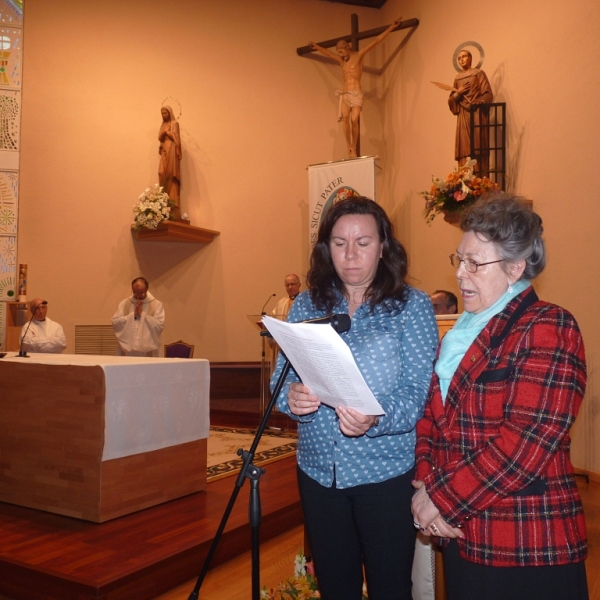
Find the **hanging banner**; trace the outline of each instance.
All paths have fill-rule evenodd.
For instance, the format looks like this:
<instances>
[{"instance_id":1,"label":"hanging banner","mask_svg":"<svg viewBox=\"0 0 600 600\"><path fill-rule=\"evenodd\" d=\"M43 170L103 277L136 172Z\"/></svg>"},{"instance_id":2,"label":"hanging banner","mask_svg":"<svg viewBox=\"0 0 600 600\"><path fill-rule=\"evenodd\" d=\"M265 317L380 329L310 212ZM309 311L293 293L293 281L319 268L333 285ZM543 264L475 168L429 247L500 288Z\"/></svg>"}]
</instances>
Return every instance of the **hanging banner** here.
<instances>
[{"instance_id":1,"label":"hanging banner","mask_svg":"<svg viewBox=\"0 0 600 600\"><path fill-rule=\"evenodd\" d=\"M375 157L369 156L355 159L311 165L308 166L309 188L309 234L311 247L315 244L321 220L333 204L350 196L364 196L375 200Z\"/></svg>"}]
</instances>

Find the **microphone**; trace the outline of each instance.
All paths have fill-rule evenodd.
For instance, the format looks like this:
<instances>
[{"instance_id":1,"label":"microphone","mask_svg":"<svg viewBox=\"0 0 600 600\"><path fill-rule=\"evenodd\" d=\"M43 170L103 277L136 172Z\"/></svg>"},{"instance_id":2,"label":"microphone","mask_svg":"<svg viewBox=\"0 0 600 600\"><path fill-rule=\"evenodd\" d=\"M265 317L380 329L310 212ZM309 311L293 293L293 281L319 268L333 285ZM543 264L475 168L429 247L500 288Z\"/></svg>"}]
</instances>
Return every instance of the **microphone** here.
<instances>
[{"instance_id":1,"label":"microphone","mask_svg":"<svg viewBox=\"0 0 600 600\"><path fill-rule=\"evenodd\" d=\"M343 333L349 331L351 327L351 319L349 315L344 313L339 314L332 314L325 316L297 322L295 323L318 324L330 324L337 333ZM260 334L261 336L272 337L268 330L263 330Z\"/></svg>"},{"instance_id":2,"label":"microphone","mask_svg":"<svg viewBox=\"0 0 600 600\"><path fill-rule=\"evenodd\" d=\"M271 298L276 296L276 293L273 293L273 294L269 296L263 306L261 311L261 315L266 315L265 308L271 299Z\"/></svg>"},{"instance_id":3,"label":"microphone","mask_svg":"<svg viewBox=\"0 0 600 600\"><path fill-rule=\"evenodd\" d=\"M344 313L339 314L333 314L322 317L302 321L299 323L320 324L330 324L337 333L343 333L349 331L351 327L351 319L349 315Z\"/></svg>"},{"instance_id":4,"label":"microphone","mask_svg":"<svg viewBox=\"0 0 600 600\"><path fill-rule=\"evenodd\" d=\"M36 306L35 310L33 311L32 316L29 321L26 329L21 339L20 348L19 352L17 357L25 358L29 358L28 354L23 350L23 346L26 335L28 332L31 324L39 307L43 305L47 305L49 303L45 300Z\"/></svg>"}]
</instances>

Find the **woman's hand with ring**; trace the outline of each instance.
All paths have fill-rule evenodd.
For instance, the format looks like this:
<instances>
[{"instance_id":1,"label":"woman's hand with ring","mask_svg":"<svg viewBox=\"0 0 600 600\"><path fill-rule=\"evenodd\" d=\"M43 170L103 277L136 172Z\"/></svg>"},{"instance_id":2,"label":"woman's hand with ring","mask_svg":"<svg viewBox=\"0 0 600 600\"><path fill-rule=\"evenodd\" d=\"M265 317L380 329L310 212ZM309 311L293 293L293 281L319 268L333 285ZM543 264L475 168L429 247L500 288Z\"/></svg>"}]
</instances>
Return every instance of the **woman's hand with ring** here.
<instances>
[{"instance_id":1,"label":"woman's hand with ring","mask_svg":"<svg viewBox=\"0 0 600 600\"><path fill-rule=\"evenodd\" d=\"M413 487L417 490L413 496L412 501L412 512L414 522L419 523L422 532L426 535L432 535L429 526L439 515L439 511L430 499L423 481L413 481Z\"/></svg>"},{"instance_id":2,"label":"woman's hand with ring","mask_svg":"<svg viewBox=\"0 0 600 600\"><path fill-rule=\"evenodd\" d=\"M426 490L424 482L420 481L413 481L413 487L417 490L413 496L412 501L412 511L414 523L420 523L422 532L427 536L434 535L439 537L454 538L465 538L464 534L461 529L453 527L444 520L435 506Z\"/></svg>"},{"instance_id":3,"label":"woman's hand with ring","mask_svg":"<svg viewBox=\"0 0 600 600\"><path fill-rule=\"evenodd\" d=\"M313 413L319 408L320 402L316 396L310 394L310 389L302 384L300 383L292 383L288 392L288 404L292 413L299 416Z\"/></svg>"},{"instance_id":4,"label":"woman's hand with ring","mask_svg":"<svg viewBox=\"0 0 600 600\"><path fill-rule=\"evenodd\" d=\"M440 515L429 525L429 529L432 535L440 537L449 538L464 538L465 536L461 529L450 526Z\"/></svg>"}]
</instances>

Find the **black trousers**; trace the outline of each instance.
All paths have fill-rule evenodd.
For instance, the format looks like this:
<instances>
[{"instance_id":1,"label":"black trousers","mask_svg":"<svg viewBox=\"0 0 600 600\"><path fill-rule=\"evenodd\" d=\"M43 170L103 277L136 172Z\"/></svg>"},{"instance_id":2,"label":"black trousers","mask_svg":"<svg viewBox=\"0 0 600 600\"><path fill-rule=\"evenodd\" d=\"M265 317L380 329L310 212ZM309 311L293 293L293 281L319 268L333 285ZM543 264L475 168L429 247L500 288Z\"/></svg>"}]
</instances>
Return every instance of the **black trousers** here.
<instances>
[{"instance_id":1,"label":"black trousers","mask_svg":"<svg viewBox=\"0 0 600 600\"><path fill-rule=\"evenodd\" d=\"M298 469L298 480L306 527L322 600L362 600L363 566L368 588L369 600L411 600L411 574L416 535L410 508L411 499L414 491L411 484L415 470L380 483L362 485L346 489L326 488Z\"/></svg>"},{"instance_id":2,"label":"black trousers","mask_svg":"<svg viewBox=\"0 0 600 600\"><path fill-rule=\"evenodd\" d=\"M443 551L447 600L588 600L588 591L584 562L553 566L525 567L494 567L470 562L460 556L457 542L453 540Z\"/></svg>"}]
</instances>

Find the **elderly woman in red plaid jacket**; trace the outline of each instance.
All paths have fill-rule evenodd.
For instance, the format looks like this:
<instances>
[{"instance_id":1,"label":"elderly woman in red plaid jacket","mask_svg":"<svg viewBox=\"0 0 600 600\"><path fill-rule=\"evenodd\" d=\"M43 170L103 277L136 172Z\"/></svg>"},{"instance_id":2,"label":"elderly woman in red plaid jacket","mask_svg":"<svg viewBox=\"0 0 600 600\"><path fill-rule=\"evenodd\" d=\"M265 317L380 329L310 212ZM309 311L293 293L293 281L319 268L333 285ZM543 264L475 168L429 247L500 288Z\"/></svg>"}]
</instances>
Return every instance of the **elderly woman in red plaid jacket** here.
<instances>
[{"instance_id":1,"label":"elderly woman in red plaid jacket","mask_svg":"<svg viewBox=\"0 0 600 600\"><path fill-rule=\"evenodd\" d=\"M587 554L586 530L582 506L569 456L570 444L569 430L580 408L586 385L586 365L582 337L574 317L564 309L539 299L530 283L546 266L541 219L520 199L498 194L478 201L461 219L464 236L450 260L456 271L465 311L441 342L425 413L417 426L415 493L412 507L415 526L442 544L448 600L582 600L588 598L584 560Z\"/></svg>"}]
</instances>

